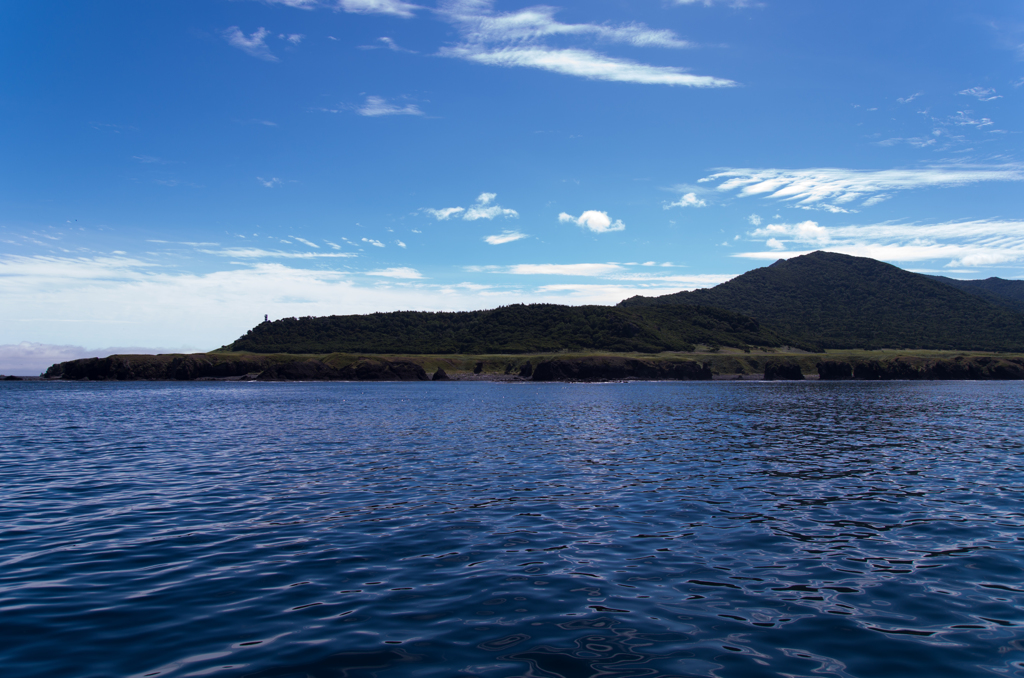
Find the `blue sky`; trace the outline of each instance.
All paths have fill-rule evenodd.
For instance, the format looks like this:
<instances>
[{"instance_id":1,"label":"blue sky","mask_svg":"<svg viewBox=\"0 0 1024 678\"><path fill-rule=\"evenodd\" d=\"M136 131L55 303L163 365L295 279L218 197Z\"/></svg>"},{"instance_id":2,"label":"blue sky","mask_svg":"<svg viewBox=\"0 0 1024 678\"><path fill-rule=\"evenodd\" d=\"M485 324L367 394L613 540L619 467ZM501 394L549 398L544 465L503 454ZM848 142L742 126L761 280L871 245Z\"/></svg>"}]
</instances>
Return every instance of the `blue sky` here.
<instances>
[{"instance_id":1,"label":"blue sky","mask_svg":"<svg viewBox=\"0 0 1024 678\"><path fill-rule=\"evenodd\" d=\"M545 5L509 0L182 0L59 2L13 0L0 4L0 173L0 371L29 354L41 360L105 348L208 350L231 341L269 314L271 318L397 310L465 310L518 302L615 303L625 297L713 285L780 258L818 249L875 257L907 268L966 278L1024 276L1024 5L1017 0L825 3L812 1L588 0Z\"/></svg>"}]
</instances>

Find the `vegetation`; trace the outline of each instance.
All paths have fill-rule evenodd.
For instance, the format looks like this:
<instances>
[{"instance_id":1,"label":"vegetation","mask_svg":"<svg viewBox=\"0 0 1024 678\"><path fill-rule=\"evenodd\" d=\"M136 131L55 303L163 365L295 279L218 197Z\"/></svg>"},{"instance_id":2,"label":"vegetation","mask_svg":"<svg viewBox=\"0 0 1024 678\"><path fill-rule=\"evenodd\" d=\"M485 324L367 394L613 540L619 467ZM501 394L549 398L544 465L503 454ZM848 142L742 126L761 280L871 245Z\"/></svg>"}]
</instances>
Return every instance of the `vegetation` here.
<instances>
[{"instance_id":1,"label":"vegetation","mask_svg":"<svg viewBox=\"0 0 1024 678\"><path fill-rule=\"evenodd\" d=\"M960 280L939 276L928 276L933 279L974 295L981 297L994 304L1019 313L1024 313L1024 280L1009 280L993 277L982 280Z\"/></svg>"},{"instance_id":2,"label":"vegetation","mask_svg":"<svg viewBox=\"0 0 1024 678\"><path fill-rule=\"evenodd\" d=\"M749 272L713 288L652 298L634 297L619 304L620 308L634 310L690 305L717 307L760 320L763 326L803 344L818 344L825 348L860 348L943 349L996 351L1024 351L1024 314L1011 309L1009 298L1019 287L986 281L972 281L986 285L960 285L907 271L875 260L832 253L814 252ZM1005 302L995 304L991 299L1000 289Z\"/></svg>"},{"instance_id":3,"label":"vegetation","mask_svg":"<svg viewBox=\"0 0 1024 678\"><path fill-rule=\"evenodd\" d=\"M786 343L784 338L747 316L720 309L682 305L644 307L634 309L600 306L571 307L547 304L505 306L492 310L448 313L400 312L344 316L289 318L260 324L222 350L265 353L486 354L514 354L560 351L660 352L693 350L696 344L742 347L750 345L775 347Z\"/></svg>"}]
</instances>

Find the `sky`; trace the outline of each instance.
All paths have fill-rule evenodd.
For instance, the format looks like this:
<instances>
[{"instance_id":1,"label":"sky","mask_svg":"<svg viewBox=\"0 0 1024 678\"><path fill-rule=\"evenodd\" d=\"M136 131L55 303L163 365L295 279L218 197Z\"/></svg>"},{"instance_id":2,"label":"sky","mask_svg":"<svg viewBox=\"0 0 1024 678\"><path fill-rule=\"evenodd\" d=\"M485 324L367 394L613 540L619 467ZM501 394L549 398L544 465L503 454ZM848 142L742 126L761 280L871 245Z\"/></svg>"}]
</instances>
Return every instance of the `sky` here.
<instances>
[{"instance_id":1,"label":"sky","mask_svg":"<svg viewBox=\"0 0 1024 678\"><path fill-rule=\"evenodd\" d=\"M655 295L710 286L780 259L820 249L876 258L908 269L960 278L1024 277L1024 2L927 0L828 2L813 0L557 0L549 6L514 0L101 0L88 1L6 0L0 11L0 373L32 373L57 360L116 352L208 351L231 342L264 319L405 310L472 310L515 303L612 304L635 294Z\"/></svg>"}]
</instances>

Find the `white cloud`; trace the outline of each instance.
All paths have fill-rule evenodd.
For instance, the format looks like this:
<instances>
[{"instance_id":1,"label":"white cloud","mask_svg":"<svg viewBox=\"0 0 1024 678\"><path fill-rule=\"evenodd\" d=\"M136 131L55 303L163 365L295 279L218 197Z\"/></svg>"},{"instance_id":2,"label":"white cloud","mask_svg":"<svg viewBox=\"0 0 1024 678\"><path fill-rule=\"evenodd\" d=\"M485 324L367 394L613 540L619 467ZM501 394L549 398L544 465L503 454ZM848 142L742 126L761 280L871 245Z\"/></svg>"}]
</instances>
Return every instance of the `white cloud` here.
<instances>
[{"instance_id":1,"label":"white cloud","mask_svg":"<svg viewBox=\"0 0 1024 678\"><path fill-rule=\"evenodd\" d=\"M384 248L385 244L377 240L365 238L360 239L364 242L377 247Z\"/></svg>"},{"instance_id":2,"label":"white cloud","mask_svg":"<svg viewBox=\"0 0 1024 678\"><path fill-rule=\"evenodd\" d=\"M338 6L347 13L374 14L386 14L406 18L414 17L414 11L422 7L399 0L338 0Z\"/></svg>"},{"instance_id":3,"label":"white cloud","mask_svg":"<svg viewBox=\"0 0 1024 678\"><path fill-rule=\"evenodd\" d=\"M404 242L400 240L395 240L395 244L401 248L405 249L407 246Z\"/></svg>"},{"instance_id":4,"label":"white cloud","mask_svg":"<svg viewBox=\"0 0 1024 678\"><path fill-rule=\"evenodd\" d=\"M960 95L974 96L981 101L985 102L994 100L1002 97L1002 95L996 95L994 89L989 89L978 86L972 88L963 90L958 93Z\"/></svg>"},{"instance_id":5,"label":"white cloud","mask_svg":"<svg viewBox=\"0 0 1024 678\"><path fill-rule=\"evenodd\" d=\"M294 8L303 9L313 9L320 4L320 0L264 0L269 4L279 4Z\"/></svg>"},{"instance_id":6,"label":"white cloud","mask_svg":"<svg viewBox=\"0 0 1024 678\"><path fill-rule=\"evenodd\" d=\"M363 106L355 110L359 115L371 117L375 117L391 115L412 115L421 116L425 114L415 104L409 104L401 106L387 102L384 98L376 96L367 96L366 101Z\"/></svg>"},{"instance_id":7,"label":"white cloud","mask_svg":"<svg viewBox=\"0 0 1024 678\"><path fill-rule=\"evenodd\" d=\"M335 243L328 241L325 240L324 242L329 245L332 249L336 250L340 250L341 246Z\"/></svg>"},{"instance_id":8,"label":"white cloud","mask_svg":"<svg viewBox=\"0 0 1024 678\"><path fill-rule=\"evenodd\" d=\"M517 231L511 231L505 230L501 234L487 236L483 239L489 244L494 245L504 244L529 237L528 235Z\"/></svg>"},{"instance_id":9,"label":"white cloud","mask_svg":"<svg viewBox=\"0 0 1024 678\"><path fill-rule=\"evenodd\" d=\"M447 220L453 216L461 214L464 221L475 221L481 219L492 220L497 217L502 216L506 218L518 218L519 214L516 210L502 207L496 204L492 204L498 194L485 192L479 195L475 204L469 208L453 207L439 209L429 208L422 208L423 211L434 216L438 221Z\"/></svg>"},{"instance_id":10,"label":"white cloud","mask_svg":"<svg viewBox=\"0 0 1024 678\"><path fill-rule=\"evenodd\" d=\"M292 236L295 240L302 243L307 245L307 246L319 249L319 245L316 244L308 240L296 236Z\"/></svg>"},{"instance_id":11,"label":"white cloud","mask_svg":"<svg viewBox=\"0 0 1024 678\"><path fill-rule=\"evenodd\" d=\"M558 217L561 223L572 223L596 233L602 233L620 231L625 230L625 224L620 220L615 220L614 223L606 212L594 210L586 210L580 217L575 217L567 213L560 213Z\"/></svg>"},{"instance_id":12,"label":"white cloud","mask_svg":"<svg viewBox=\"0 0 1024 678\"><path fill-rule=\"evenodd\" d=\"M449 0L442 4L440 14L457 27L463 40L460 44L439 50L440 55L493 66L534 68L591 79L648 84L678 85L696 87L724 87L736 85L733 81L714 77L693 75L680 68L665 66L654 66L607 56L587 49L550 47L543 42L547 37L584 37L611 42L620 42L642 47L681 48L692 46L668 30L653 29L639 23L616 26L604 24L565 24L554 19L555 7L537 6L507 13L494 13L492 0Z\"/></svg>"},{"instance_id":13,"label":"white cloud","mask_svg":"<svg viewBox=\"0 0 1024 678\"><path fill-rule=\"evenodd\" d=\"M487 65L505 67L529 67L596 80L695 87L731 87L737 84L730 80L690 74L676 67L653 66L628 60L608 57L589 50L548 48L543 46L525 47L516 46L493 49L485 49L478 46L461 46L440 49L441 56L459 58Z\"/></svg>"},{"instance_id":14,"label":"white cloud","mask_svg":"<svg viewBox=\"0 0 1024 678\"><path fill-rule=\"evenodd\" d=\"M392 51L416 54L416 51L400 47L392 38L384 36L377 39L383 45L378 45L360 46L360 49L377 49L382 47L382 46Z\"/></svg>"},{"instance_id":15,"label":"white cloud","mask_svg":"<svg viewBox=\"0 0 1024 678\"><path fill-rule=\"evenodd\" d=\"M473 206L466 210L462 217L464 220L471 221L482 219L492 220L496 217L500 216L516 218L520 215L513 209L503 208L497 205L484 207L482 206Z\"/></svg>"},{"instance_id":16,"label":"white cloud","mask_svg":"<svg viewBox=\"0 0 1024 678\"><path fill-rule=\"evenodd\" d=\"M786 237L796 242L807 243L824 244L829 242L830 236L827 228L821 226L816 222L810 220L794 224L770 224L749 234L752 238L771 238Z\"/></svg>"},{"instance_id":17,"label":"white cloud","mask_svg":"<svg viewBox=\"0 0 1024 678\"><path fill-rule=\"evenodd\" d=\"M202 253L237 259L285 258L292 259L335 258L350 258L358 256L353 253L327 253L305 252L288 252L277 250L265 250L258 248L229 248L217 250L199 249Z\"/></svg>"},{"instance_id":18,"label":"white cloud","mask_svg":"<svg viewBox=\"0 0 1024 678\"><path fill-rule=\"evenodd\" d=\"M679 39L672 31L663 29L652 29L641 23L634 23L618 26L610 26L606 24L567 24L559 22L554 18L558 8L546 6L536 6L509 13L495 14L491 9L493 2L489 1L469 0L471 1L449 2L445 5L445 15L459 26L465 39L473 43L508 42L527 43L551 36L592 36L611 42L620 42L642 47L686 48L693 46L686 41Z\"/></svg>"},{"instance_id":19,"label":"white cloud","mask_svg":"<svg viewBox=\"0 0 1024 678\"><path fill-rule=\"evenodd\" d=\"M272 188L275 186L282 185L283 183L279 178L275 177L269 179L265 179L261 177L257 177L258 182L262 184L265 188Z\"/></svg>"},{"instance_id":20,"label":"white cloud","mask_svg":"<svg viewBox=\"0 0 1024 678\"><path fill-rule=\"evenodd\" d=\"M904 98L897 98L898 103L903 104L909 103L921 96L922 96L923 92L918 92L914 94Z\"/></svg>"},{"instance_id":21,"label":"white cloud","mask_svg":"<svg viewBox=\"0 0 1024 678\"><path fill-rule=\"evenodd\" d=\"M622 266L617 264L582 263L580 264L519 264L508 267L504 272L516 275L565 275L591 277L600 277L625 270Z\"/></svg>"},{"instance_id":22,"label":"white cloud","mask_svg":"<svg viewBox=\"0 0 1024 678\"><path fill-rule=\"evenodd\" d=\"M751 214L748 218L749 223L755 226L760 226L762 222L762 218L756 214Z\"/></svg>"},{"instance_id":23,"label":"white cloud","mask_svg":"<svg viewBox=\"0 0 1024 678\"><path fill-rule=\"evenodd\" d=\"M278 36L280 39L284 39L295 45L299 45L306 36L303 34L281 34Z\"/></svg>"},{"instance_id":24,"label":"white cloud","mask_svg":"<svg viewBox=\"0 0 1024 678\"><path fill-rule=\"evenodd\" d=\"M668 209L672 207L706 207L707 205L706 201L697 197L696 193L691 192L682 195L678 201L666 205L664 209Z\"/></svg>"},{"instance_id":25,"label":"white cloud","mask_svg":"<svg viewBox=\"0 0 1024 678\"><path fill-rule=\"evenodd\" d=\"M437 209L429 208L423 208L423 211L433 215L437 220L442 221L450 219L453 216L465 212L465 208L459 207L450 207L448 208Z\"/></svg>"},{"instance_id":26,"label":"white cloud","mask_svg":"<svg viewBox=\"0 0 1024 678\"><path fill-rule=\"evenodd\" d=\"M949 121L958 126L972 126L980 129L994 124L993 121L986 117L978 119L973 118L973 111L968 110L964 111L958 111L956 116L951 116Z\"/></svg>"},{"instance_id":27,"label":"white cloud","mask_svg":"<svg viewBox=\"0 0 1024 678\"><path fill-rule=\"evenodd\" d=\"M423 278L422 274L415 269L407 267L394 267L385 269L366 272L365 275L408 280Z\"/></svg>"},{"instance_id":28,"label":"white cloud","mask_svg":"<svg viewBox=\"0 0 1024 678\"><path fill-rule=\"evenodd\" d=\"M726 169L699 181L704 182L724 180L717 188L721 191L739 190L739 195L744 197L759 195L808 205L828 200L842 204L861 199L868 200L880 193L934 187L951 187L989 181L1023 181L1024 175L1021 164L1000 165L951 165L927 167L922 169L860 170L837 168L818 168L799 170L771 169Z\"/></svg>"},{"instance_id":29,"label":"white cloud","mask_svg":"<svg viewBox=\"0 0 1024 678\"><path fill-rule=\"evenodd\" d=\"M974 220L934 224L898 223L823 227L812 221L795 224L772 224L749 233L752 238L767 238L765 245L771 250L785 248L787 243L798 243L829 251L895 262L938 260L947 259L946 267L972 266L979 267L1024 262L1024 221L988 220ZM756 259L779 258L776 251L739 253L733 256ZM789 251L786 256L794 256L807 251Z\"/></svg>"},{"instance_id":30,"label":"white cloud","mask_svg":"<svg viewBox=\"0 0 1024 678\"><path fill-rule=\"evenodd\" d=\"M247 37L237 25L224 30L223 35L228 44L241 50L254 57L269 61L278 61L277 57L272 54L265 43L265 39L269 34L268 30L262 27Z\"/></svg>"}]
</instances>

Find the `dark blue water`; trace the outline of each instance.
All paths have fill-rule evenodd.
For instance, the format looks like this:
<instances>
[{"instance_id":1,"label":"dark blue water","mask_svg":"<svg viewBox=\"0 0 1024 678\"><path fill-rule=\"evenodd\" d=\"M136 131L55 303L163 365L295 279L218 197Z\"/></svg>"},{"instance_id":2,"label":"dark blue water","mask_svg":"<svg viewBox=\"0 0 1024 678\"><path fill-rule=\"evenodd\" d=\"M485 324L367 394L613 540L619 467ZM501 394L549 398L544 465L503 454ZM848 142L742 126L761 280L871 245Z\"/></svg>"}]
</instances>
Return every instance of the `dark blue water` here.
<instances>
[{"instance_id":1,"label":"dark blue water","mask_svg":"<svg viewBox=\"0 0 1024 678\"><path fill-rule=\"evenodd\" d=\"M1023 676L1024 659L1024 384L967 383L351 384L21 383L0 385L0 665L9 676L251 676L255 678L398 676L718 676Z\"/></svg>"}]
</instances>

